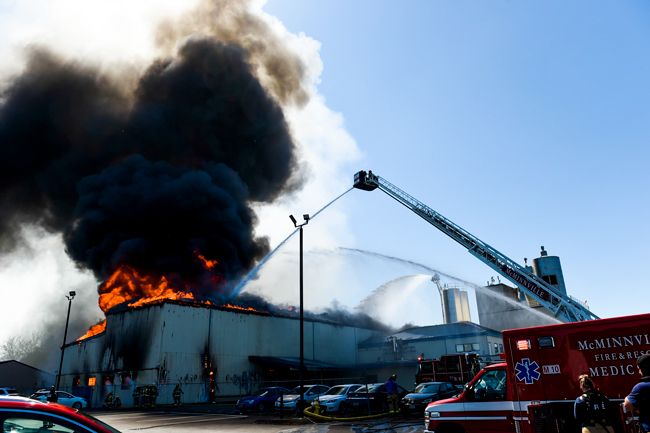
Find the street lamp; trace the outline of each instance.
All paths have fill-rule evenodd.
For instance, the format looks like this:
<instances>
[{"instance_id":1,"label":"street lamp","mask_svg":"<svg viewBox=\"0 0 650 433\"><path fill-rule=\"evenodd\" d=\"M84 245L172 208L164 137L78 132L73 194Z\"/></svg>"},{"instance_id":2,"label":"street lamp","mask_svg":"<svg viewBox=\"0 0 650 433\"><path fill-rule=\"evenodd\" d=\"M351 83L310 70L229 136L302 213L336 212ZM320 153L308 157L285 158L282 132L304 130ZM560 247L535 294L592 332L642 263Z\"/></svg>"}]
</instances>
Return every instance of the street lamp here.
<instances>
[{"instance_id":1,"label":"street lamp","mask_svg":"<svg viewBox=\"0 0 650 433\"><path fill-rule=\"evenodd\" d=\"M299 277L300 283L300 356L299 379L300 394L299 407L300 409L304 409L304 396L303 381L304 359L304 314L303 291L303 226L308 224L310 218L308 214L303 214L304 223L298 224L293 215L289 216L295 227L299 229L300 235L299 249L300 253Z\"/></svg>"},{"instance_id":2,"label":"street lamp","mask_svg":"<svg viewBox=\"0 0 650 433\"><path fill-rule=\"evenodd\" d=\"M60 382L62 366L64 357L64 351L67 335L69 320L71 307L71 303L76 295L76 291L70 291L66 297L69 301L66 320L63 342L61 348L61 353L59 369L57 374L56 383L56 388L58 391Z\"/></svg>"}]
</instances>

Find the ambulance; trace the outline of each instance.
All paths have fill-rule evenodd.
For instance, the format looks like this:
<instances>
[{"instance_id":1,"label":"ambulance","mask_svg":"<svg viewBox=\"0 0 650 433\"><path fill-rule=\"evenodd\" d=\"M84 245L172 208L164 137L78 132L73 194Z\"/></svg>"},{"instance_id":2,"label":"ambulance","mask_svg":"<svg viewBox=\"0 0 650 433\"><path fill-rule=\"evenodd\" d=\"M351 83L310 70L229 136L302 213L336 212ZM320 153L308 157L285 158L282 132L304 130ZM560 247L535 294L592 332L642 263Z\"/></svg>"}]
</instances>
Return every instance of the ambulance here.
<instances>
[{"instance_id":1,"label":"ambulance","mask_svg":"<svg viewBox=\"0 0 650 433\"><path fill-rule=\"evenodd\" d=\"M650 351L650 314L637 315L509 330L503 332L505 362L490 365L482 369L464 388L458 396L430 403L425 411L424 433L550 433L581 431L573 416L574 401L582 393L578 385L578 375L589 374L597 388L605 394L615 406L615 430L621 432L634 432L634 414L625 414L620 404L641 376L636 365L636 358Z\"/></svg>"}]
</instances>

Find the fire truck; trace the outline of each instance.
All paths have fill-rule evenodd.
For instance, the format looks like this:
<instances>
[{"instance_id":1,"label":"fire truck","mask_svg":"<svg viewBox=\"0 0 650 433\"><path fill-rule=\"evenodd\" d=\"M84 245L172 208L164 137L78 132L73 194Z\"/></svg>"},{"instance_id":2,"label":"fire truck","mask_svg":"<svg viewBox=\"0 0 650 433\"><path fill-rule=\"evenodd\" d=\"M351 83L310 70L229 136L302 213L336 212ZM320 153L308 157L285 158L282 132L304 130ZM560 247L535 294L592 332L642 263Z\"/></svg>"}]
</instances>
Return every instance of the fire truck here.
<instances>
[{"instance_id":1,"label":"fire truck","mask_svg":"<svg viewBox=\"0 0 650 433\"><path fill-rule=\"evenodd\" d=\"M558 282L553 279L554 275L545 275L528 266L522 266L480 239L404 191L371 171L361 170L354 175L354 188L367 191L380 190L406 207L468 250L471 254L517 286L522 293L535 301L555 317L562 321L567 322L596 319L596 315L587 309L585 305L575 300L559 289Z\"/></svg>"},{"instance_id":2,"label":"fire truck","mask_svg":"<svg viewBox=\"0 0 650 433\"><path fill-rule=\"evenodd\" d=\"M617 407L641 377L636 366L636 358L650 351L650 314L639 315L509 330L503 331L505 362L486 366L471 380L459 396L431 403L425 410L425 432L446 433L478 432L487 433L555 433L580 431L574 419L573 412L575 398L581 394L577 379L580 374L590 374L597 388L607 396L614 407L613 427L615 432L634 432L634 418Z\"/></svg>"},{"instance_id":3,"label":"fire truck","mask_svg":"<svg viewBox=\"0 0 650 433\"><path fill-rule=\"evenodd\" d=\"M615 403L620 403L640 377L635 366L637 357L650 351L650 314L617 318L600 319L585 306L562 291L552 275L545 275L528 266L522 266L409 194L372 172L362 170L355 174L353 187L367 191L379 189L467 249L469 253L516 285L523 294L536 302L557 319L569 323L503 331L505 362L485 366L466 386L463 392L457 397L430 403L425 412L425 431L432 433L462 433L467 432L500 433L508 432L525 433L567 432L579 431L573 418L573 405L576 397L581 394L577 382L579 374L589 374L598 388ZM630 432L633 418L620 413L615 430Z\"/></svg>"},{"instance_id":4,"label":"fire truck","mask_svg":"<svg viewBox=\"0 0 650 433\"><path fill-rule=\"evenodd\" d=\"M475 353L464 353L466 354L443 355L438 359L427 359L422 355L418 356L418 368L415 377L415 384L432 381L440 381L449 382L455 385L463 385L469 382L477 373L480 369L481 358Z\"/></svg>"}]
</instances>

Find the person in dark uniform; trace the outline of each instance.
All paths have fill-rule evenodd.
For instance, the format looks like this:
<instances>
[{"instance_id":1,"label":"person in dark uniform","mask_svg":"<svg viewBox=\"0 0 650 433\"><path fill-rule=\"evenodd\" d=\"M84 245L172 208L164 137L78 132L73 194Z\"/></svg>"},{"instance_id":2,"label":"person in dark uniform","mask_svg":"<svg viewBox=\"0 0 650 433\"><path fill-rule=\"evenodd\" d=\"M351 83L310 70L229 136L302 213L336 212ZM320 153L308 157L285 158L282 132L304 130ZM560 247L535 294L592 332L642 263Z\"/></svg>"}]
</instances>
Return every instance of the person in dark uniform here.
<instances>
[{"instance_id":1,"label":"person in dark uniform","mask_svg":"<svg viewBox=\"0 0 650 433\"><path fill-rule=\"evenodd\" d=\"M639 425L642 432L646 433L650 432L650 353L646 353L637 359L638 370L642 377L638 383L633 387L630 393L623 402L625 409L634 413L638 413Z\"/></svg>"},{"instance_id":2,"label":"person in dark uniform","mask_svg":"<svg viewBox=\"0 0 650 433\"><path fill-rule=\"evenodd\" d=\"M48 398L47 396L47 401L54 403L57 403L58 401L58 396L56 393L55 387L53 384L50 389L50 392Z\"/></svg>"},{"instance_id":3,"label":"person in dark uniform","mask_svg":"<svg viewBox=\"0 0 650 433\"><path fill-rule=\"evenodd\" d=\"M576 398L574 405L574 416L582 428L581 433L612 433L614 430L611 424L611 406L608 398L596 388L591 378L587 374L579 375L578 381L582 394Z\"/></svg>"},{"instance_id":4,"label":"person in dark uniform","mask_svg":"<svg viewBox=\"0 0 650 433\"><path fill-rule=\"evenodd\" d=\"M398 386L396 381L397 377L394 373L387 381L385 384L385 387L387 395L388 410L392 413L398 412L399 406L398 408L399 398L399 391Z\"/></svg>"},{"instance_id":5,"label":"person in dark uniform","mask_svg":"<svg viewBox=\"0 0 650 433\"><path fill-rule=\"evenodd\" d=\"M177 384L174 389L173 392L174 405L180 405L181 403L181 396L183 393L180 384Z\"/></svg>"}]
</instances>

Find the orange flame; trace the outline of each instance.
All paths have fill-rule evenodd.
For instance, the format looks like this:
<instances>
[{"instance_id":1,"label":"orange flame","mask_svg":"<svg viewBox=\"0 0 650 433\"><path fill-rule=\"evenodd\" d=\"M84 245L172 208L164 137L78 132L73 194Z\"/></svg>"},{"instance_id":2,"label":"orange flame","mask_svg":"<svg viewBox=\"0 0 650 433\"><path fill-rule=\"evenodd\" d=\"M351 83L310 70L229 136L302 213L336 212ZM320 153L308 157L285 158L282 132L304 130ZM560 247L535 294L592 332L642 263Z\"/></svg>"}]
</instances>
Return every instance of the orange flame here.
<instances>
[{"instance_id":1,"label":"orange flame","mask_svg":"<svg viewBox=\"0 0 650 433\"><path fill-rule=\"evenodd\" d=\"M134 300L127 305L130 307L137 307L166 300L184 300L196 302L203 304L212 304L208 301L197 301L190 287L174 287L165 276L144 275L128 265L120 265L113 273L99 288L99 307L105 312L116 306ZM208 259L196 250L194 254L206 270L213 272L218 264L217 260ZM223 277L217 274L212 274L211 278L217 285Z\"/></svg>"},{"instance_id":2,"label":"orange flame","mask_svg":"<svg viewBox=\"0 0 650 433\"><path fill-rule=\"evenodd\" d=\"M106 321L105 319L100 322L96 324L91 326L86 333L77 339L76 341L81 341L88 338L101 333L105 331L106 327Z\"/></svg>"},{"instance_id":3,"label":"orange flame","mask_svg":"<svg viewBox=\"0 0 650 433\"><path fill-rule=\"evenodd\" d=\"M131 308L135 308L168 300L183 301L200 305L215 305L210 300L197 300L190 286L177 287L172 284L166 276L146 275L139 272L130 266L126 265L120 265L107 280L99 285L99 306L105 313L117 305L126 304ZM211 271L211 279L218 284L223 277L213 272L220 262L209 259L196 250L194 254L206 270ZM80 341L106 331L106 320L90 327L83 336L79 337L76 341ZM223 307L234 310L252 312L261 312L252 307L246 307L226 303Z\"/></svg>"},{"instance_id":4,"label":"orange flame","mask_svg":"<svg viewBox=\"0 0 650 433\"><path fill-rule=\"evenodd\" d=\"M116 269L109 279L100 285L99 307L105 312L117 305L136 299L137 300L128 306L139 306L149 302L154 302L163 299L194 299L194 295L188 291L182 291L170 286L166 277L162 276L158 277L141 274L134 269L126 265L122 265Z\"/></svg>"},{"instance_id":5,"label":"orange flame","mask_svg":"<svg viewBox=\"0 0 650 433\"><path fill-rule=\"evenodd\" d=\"M206 269L211 270L219 263L217 260L210 260L208 259L197 251L195 251L195 253L196 257L200 260Z\"/></svg>"},{"instance_id":6,"label":"orange flame","mask_svg":"<svg viewBox=\"0 0 650 433\"><path fill-rule=\"evenodd\" d=\"M226 304L223 306L229 309L245 311L254 312L261 312L252 307L247 307L231 304Z\"/></svg>"}]
</instances>

